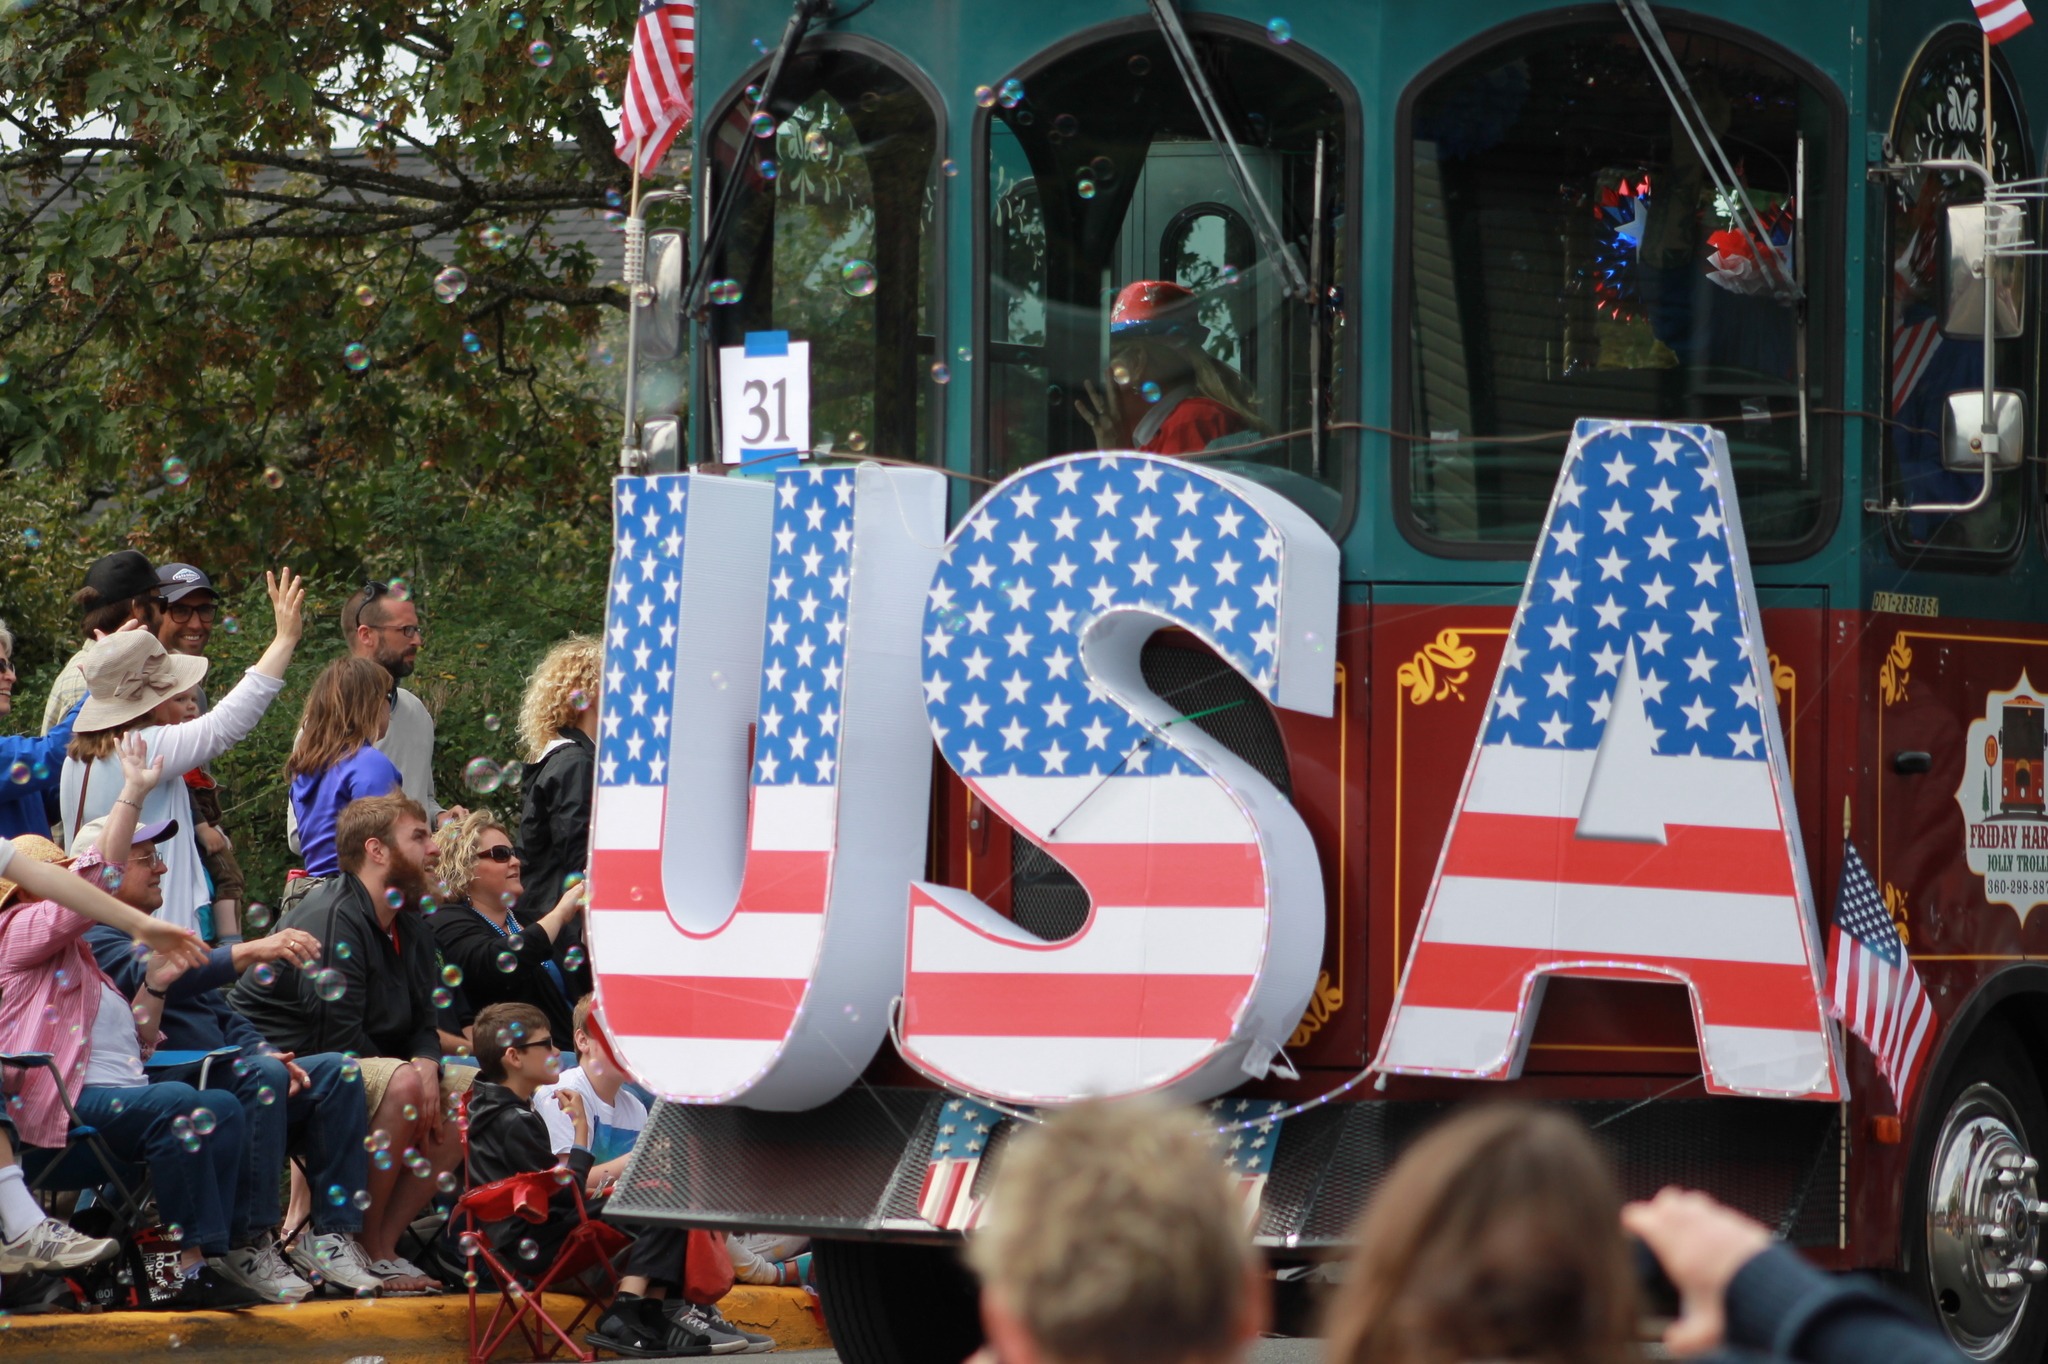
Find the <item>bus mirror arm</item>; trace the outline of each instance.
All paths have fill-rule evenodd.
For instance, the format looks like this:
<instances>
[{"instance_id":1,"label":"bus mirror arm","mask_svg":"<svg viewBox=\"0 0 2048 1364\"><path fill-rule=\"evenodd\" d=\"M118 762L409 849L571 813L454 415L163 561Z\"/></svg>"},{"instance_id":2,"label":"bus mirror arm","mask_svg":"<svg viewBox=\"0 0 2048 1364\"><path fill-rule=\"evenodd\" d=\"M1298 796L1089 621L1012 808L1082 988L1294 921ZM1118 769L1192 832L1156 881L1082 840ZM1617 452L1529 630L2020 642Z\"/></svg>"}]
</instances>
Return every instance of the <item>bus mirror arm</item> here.
<instances>
[{"instance_id":1,"label":"bus mirror arm","mask_svg":"<svg viewBox=\"0 0 2048 1364\"><path fill-rule=\"evenodd\" d=\"M623 273L627 296L628 325L623 428L620 464L622 474L636 475L647 471L647 458L641 444L637 411L637 384L640 353L639 330L641 311L656 302L656 290L645 278L646 236L646 212L651 206L689 198L687 190L654 190L641 194L634 214L625 224Z\"/></svg>"}]
</instances>

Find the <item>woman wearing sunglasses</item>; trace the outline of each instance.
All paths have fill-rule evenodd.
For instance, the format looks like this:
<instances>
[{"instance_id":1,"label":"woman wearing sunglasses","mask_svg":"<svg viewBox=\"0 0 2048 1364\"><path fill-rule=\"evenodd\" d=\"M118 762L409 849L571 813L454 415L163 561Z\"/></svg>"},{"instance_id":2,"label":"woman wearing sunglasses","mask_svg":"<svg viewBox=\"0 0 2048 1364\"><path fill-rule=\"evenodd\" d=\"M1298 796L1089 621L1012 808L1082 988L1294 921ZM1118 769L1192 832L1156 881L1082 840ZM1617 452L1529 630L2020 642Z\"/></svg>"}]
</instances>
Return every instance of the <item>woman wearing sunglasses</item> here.
<instances>
[{"instance_id":1,"label":"woman wearing sunglasses","mask_svg":"<svg viewBox=\"0 0 2048 1364\"><path fill-rule=\"evenodd\" d=\"M573 1003L553 951L557 938L583 913L585 889L580 881L561 894L550 909L531 924L522 924L513 911L524 890L521 856L495 814L479 809L447 822L437 835L440 846L439 872L447 889L442 905L429 919L444 962L460 970L460 985L472 1011L497 1003L525 1003L540 1009L547 1016L553 1036L566 1039L574 1034Z\"/></svg>"}]
</instances>

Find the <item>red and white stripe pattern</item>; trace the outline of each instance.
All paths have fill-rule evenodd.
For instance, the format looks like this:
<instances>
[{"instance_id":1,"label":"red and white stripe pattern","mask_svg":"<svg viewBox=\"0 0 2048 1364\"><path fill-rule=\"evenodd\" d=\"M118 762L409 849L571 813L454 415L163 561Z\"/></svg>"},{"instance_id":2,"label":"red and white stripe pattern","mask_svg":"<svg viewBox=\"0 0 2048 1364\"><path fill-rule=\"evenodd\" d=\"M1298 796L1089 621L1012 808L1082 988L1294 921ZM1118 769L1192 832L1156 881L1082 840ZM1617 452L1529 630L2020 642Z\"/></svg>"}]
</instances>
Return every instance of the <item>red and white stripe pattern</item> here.
<instances>
[{"instance_id":1,"label":"red and white stripe pattern","mask_svg":"<svg viewBox=\"0 0 2048 1364\"><path fill-rule=\"evenodd\" d=\"M615 146L616 155L644 175L659 164L680 128L694 116L695 0L641 0L621 104L621 123Z\"/></svg>"},{"instance_id":2,"label":"red and white stripe pattern","mask_svg":"<svg viewBox=\"0 0 2048 1364\"><path fill-rule=\"evenodd\" d=\"M1918 322L1902 324L1894 328L1891 382L1891 409L1894 415L1902 409L1926 372L1942 342L1938 320L1931 316Z\"/></svg>"},{"instance_id":3,"label":"red and white stripe pattern","mask_svg":"<svg viewBox=\"0 0 2048 1364\"><path fill-rule=\"evenodd\" d=\"M1935 1030L1934 1008L1908 955L1889 910L1853 843L1846 848L1830 943L1833 1009L1846 1025L1868 1045L1893 1096L1895 1111L1903 1114L1922 1063L1931 1051Z\"/></svg>"},{"instance_id":4,"label":"red and white stripe pattern","mask_svg":"<svg viewBox=\"0 0 2048 1364\"><path fill-rule=\"evenodd\" d=\"M2014 36L2031 25L2032 21L2024 0L1973 0L1976 16L1991 43L2000 43Z\"/></svg>"},{"instance_id":5,"label":"red and white stripe pattern","mask_svg":"<svg viewBox=\"0 0 2048 1364\"><path fill-rule=\"evenodd\" d=\"M999 1115L968 1100L951 1099L942 1108L919 1201L919 1216L936 1228L965 1232L979 1223L985 1200L974 1197L974 1184L992 1133L1001 1120Z\"/></svg>"}]
</instances>

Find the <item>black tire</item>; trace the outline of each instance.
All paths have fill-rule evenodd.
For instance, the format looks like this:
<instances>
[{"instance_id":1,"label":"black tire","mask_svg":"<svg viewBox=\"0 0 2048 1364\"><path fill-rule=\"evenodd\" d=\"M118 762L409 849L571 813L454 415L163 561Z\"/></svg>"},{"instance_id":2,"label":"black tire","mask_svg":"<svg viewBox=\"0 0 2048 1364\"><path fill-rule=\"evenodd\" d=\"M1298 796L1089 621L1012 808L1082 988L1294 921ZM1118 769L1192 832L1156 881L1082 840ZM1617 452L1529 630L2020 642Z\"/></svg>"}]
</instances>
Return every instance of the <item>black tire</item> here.
<instances>
[{"instance_id":1,"label":"black tire","mask_svg":"<svg viewBox=\"0 0 2048 1364\"><path fill-rule=\"evenodd\" d=\"M813 1266L828 1331L842 1364L960 1364L983 1344L976 1283L954 1248L867 1242L819 1241L813 1244Z\"/></svg>"},{"instance_id":2,"label":"black tire","mask_svg":"<svg viewBox=\"0 0 2048 1364\"><path fill-rule=\"evenodd\" d=\"M1922 1109L1923 1138L1917 1142L1902 1212L1906 1286L1924 1302L1959 1350L1972 1359L2003 1364L2037 1364L2048 1347L2048 1236L2029 1212L2048 1181L2022 1164L2048 1151L2048 1102L2018 1040L1994 1025L1972 1039L1950 1077ZM1987 1240L1986 1230L1996 1227L2004 1239Z\"/></svg>"}]
</instances>

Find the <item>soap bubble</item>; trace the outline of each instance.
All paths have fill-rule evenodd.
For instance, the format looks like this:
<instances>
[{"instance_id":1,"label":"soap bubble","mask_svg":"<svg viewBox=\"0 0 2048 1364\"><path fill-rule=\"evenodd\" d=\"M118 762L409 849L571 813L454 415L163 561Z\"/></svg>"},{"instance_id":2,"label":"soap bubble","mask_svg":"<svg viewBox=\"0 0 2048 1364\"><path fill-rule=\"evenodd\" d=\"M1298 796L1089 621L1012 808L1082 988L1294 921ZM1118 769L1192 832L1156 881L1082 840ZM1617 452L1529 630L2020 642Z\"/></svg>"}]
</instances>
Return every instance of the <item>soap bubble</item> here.
<instances>
[{"instance_id":1,"label":"soap bubble","mask_svg":"<svg viewBox=\"0 0 2048 1364\"><path fill-rule=\"evenodd\" d=\"M373 1154L371 1163L374 1168L381 1171L390 1170L393 1166L393 1158L388 1150L381 1150Z\"/></svg>"},{"instance_id":2,"label":"soap bubble","mask_svg":"<svg viewBox=\"0 0 2048 1364\"><path fill-rule=\"evenodd\" d=\"M753 136L758 139L765 139L773 136L776 130L776 120L766 111L758 111L749 119L749 127Z\"/></svg>"},{"instance_id":3,"label":"soap bubble","mask_svg":"<svg viewBox=\"0 0 2048 1364\"><path fill-rule=\"evenodd\" d=\"M371 363L371 356L367 347L357 342L352 342L343 347L342 356L345 367L351 371L359 373L367 369Z\"/></svg>"},{"instance_id":4,"label":"soap bubble","mask_svg":"<svg viewBox=\"0 0 2048 1364\"><path fill-rule=\"evenodd\" d=\"M1078 120L1071 114L1060 114L1053 120L1052 132L1055 137L1063 140L1073 137L1078 133L1079 127Z\"/></svg>"},{"instance_id":5,"label":"soap bubble","mask_svg":"<svg viewBox=\"0 0 2048 1364\"><path fill-rule=\"evenodd\" d=\"M230 615L222 618L222 628L229 634L238 634L241 626L237 617Z\"/></svg>"},{"instance_id":6,"label":"soap bubble","mask_svg":"<svg viewBox=\"0 0 2048 1364\"><path fill-rule=\"evenodd\" d=\"M245 930L260 930L269 926L272 917L270 907L260 902L254 902L247 907L243 915L243 923Z\"/></svg>"},{"instance_id":7,"label":"soap bubble","mask_svg":"<svg viewBox=\"0 0 2048 1364\"><path fill-rule=\"evenodd\" d=\"M389 1132L383 1129L378 1129L364 1137L365 1149L372 1152L383 1151L388 1151L392 1140Z\"/></svg>"},{"instance_id":8,"label":"soap bubble","mask_svg":"<svg viewBox=\"0 0 2048 1364\"><path fill-rule=\"evenodd\" d=\"M197 1135L189 1131L179 1138L180 1147L189 1153L196 1153L200 1151L202 1145L201 1138Z\"/></svg>"},{"instance_id":9,"label":"soap bubble","mask_svg":"<svg viewBox=\"0 0 2048 1364\"><path fill-rule=\"evenodd\" d=\"M1003 82L998 92L998 101L1004 109L1013 109L1025 99L1025 91L1022 82L1013 78Z\"/></svg>"},{"instance_id":10,"label":"soap bubble","mask_svg":"<svg viewBox=\"0 0 2048 1364\"><path fill-rule=\"evenodd\" d=\"M276 490L282 488L286 480L283 471L273 464L265 468L262 477L263 482L269 489Z\"/></svg>"},{"instance_id":11,"label":"soap bubble","mask_svg":"<svg viewBox=\"0 0 2048 1364\"><path fill-rule=\"evenodd\" d=\"M26 547L33 550L41 547L43 537L39 529L35 527L25 527L22 532L22 538Z\"/></svg>"},{"instance_id":12,"label":"soap bubble","mask_svg":"<svg viewBox=\"0 0 2048 1364\"><path fill-rule=\"evenodd\" d=\"M482 347L481 338L472 330L465 330L461 337L461 344L466 352L472 354L478 353Z\"/></svg>"},{"instance_id":13,"label":"soap bubble","mask_svg":"<svg viewBox=\"0 0 2048 1364\"><path fill-rule=\"evenodd\" d=\"M267 987L274 983L277 974L275 966L267 961L256 965L251 972L254 983L260 987Z\"/></svg>"},{"instance_id":14,"label":"soap bubble","mask_svg":"<svg viewBox=\"0 0 2048 1364\"><path fill-rule=\"evenodd\" d=\"M856 453L861 453L866 451L868 447L868 438L862 431L855 430L850 432L847 438L847 444L849 449Z\"/></svg>"},{"instance_id":15,"label":"soap bubble","mask_svg":"<svg viewBox=\"0 0 2048 1364\"><path fill-rule=\"evenodd\" d=\"M360 1080L361 1074L360 1064L356 1057L345 1053L340 1070L341 1079L346 1083L354 1083Z\"/></svg>"},{"instance_id":16,"label":"soap bubble","mask_svg":"<svg viewBox=\"0 0 2048 1364\"><path fill-rule=\"evenodd\" d=\"M450 1194L457 1192L458 1180L452 1171L447 1171L440 1174L436 1181L436 1187L441 1193Z\"/></svg>"},{"instance_id":17,"label":"soap bubble","mask_svg":"<svg viewBox=\"0 0 2048 1364\"><path fill-rule=\"evenodd\" d=\"M428 1158L415 1151L409 1151L404 1160L407 1171L414 1177L422 1179L430 1178L433 1174L432 1163Z\"/></svg>"},{"instance_id":18,"label":"soap bubble","mask_svg":"<svg viewBox=\"0 0 2048 1364\"><path fill-rule=\"evenodd\" d=\"M1094 180L1084 176L1077 181L1076 188L1077 195L1084 200L1093 200L1098 189Z\"/></svg>"},{"instance_id":19,"label":"soap bubble","mask_svg":"<svg viewBox=\"0 0 2048 1364\"><path fill-rule=\"evenodd\" d=\"M322 1000L331 1003L340 1000L346 991L346 980L342 973L332 968L322 968L310 974L316 995Z\"/></svg>"},{"instance_id":20,"label":"soap bubble","mask_svg":"<svg viewBox=\"0 0 2048 1364\"><path fill-rule=\"evenodd\" d=\"M465 271L458 267L450 266L440 271L434 278L433 286L436 297L441 303L452 303L465 292L469 284L469 279Z\"/></svg>"},{"instance_id":21,"label":"soap bubble","mask_svg":"<svg viewBox=\"0 0 2048 1364\"><path fill-rule=\"evenodd\" d=\"M951 158L947 158L941 162L941 171L948 178L956 177L959 172L958 162Z\"/></svg>"},{"instance_id":22,"label":"soap bubble","mask_svg":"<svg viewBox=\"0 0 2048 1364\"><path fill-rule=\"evenodd\" d=\"M1268 21L1266 28L1268 39L1275 44L1283 45L1291 42L1293 35L1291 23L1284 18L1276 17Z\"/></svg>"},{"instance_id":23,"label":"soap bubble","mask_svg":"<svg viewBox=\"0 0 2048 1364\"><path fill-rule=\"evenodd\" d=\"M173 1244L181 1244L185 1238L185 1231L181 1224L172 1222L163 1226L162 1233L165 1240Z\"/></svg>"},{"instance_id":24,"label":"soap bubble","mask_svg":"<svg viewBox=\"0 0 2048 1364\"><path fill-rule=\"evenodd\" d=\"M587 710L591 704L590 699L585 691L579 688L572 690L569 696L569 700L572 710L580 713Z\"/></svg>"},{"instance_id":25,"label":"soap bubble","mask_svg":"<svg viewBox=\"0 0 2048 1364\"><path fill-rule=\"evenodd\" d=\"M509 950L501 950L494 959L494 964L499 973L508 974L517 969L518 961L516 954Z\"/></svg>"},{"instance_id":26,"label":"soap bubble","mask_svg":"<svg viewBox=\"0 0 2048 1364\"><path fill-rule=\"evenodd\" d=\"M452 1004L453 996L451 991L444 986L436 986L432 995L432 1003L436 1009L445 1009Z\"/></svg>"},{"instance_id":27,"label":"soap bubble","mask_svg":"<svg viewBox=\"0 0 2048 1364\"><path fill-rule=\"evenodd\" d=\"M31 775L37 780L46 780L49 776L51 770L47 762L39 758L31 766Z\"/></svg>"},{"instance_id":28,"label":"soap bubble","mask_svg":"<svg viewBox=\"0 0 2048 1364\"><path fill-rule=\"evenodd\" d=\"M334 954L338 960L351 960L355 952L351 944L344 940L338 942L334 950ZM387 904L391 899L393 891L387 889ZM400 904L403 896L399 896Z\"/></svg>"},{"instance_id":29,"label":"soap bubble","mask_svg":"<svg viewBox=\"0 0 2048 1364\"><path fill-rule=\"evenodd\" d=\"M974 92L974 101L977 106L985 109L991 107L996 103L997 97L996 92L993 87L986 85L977 86Z\"/></svg>"},{"instance_id":30,"label":"soap bubble","mask_svg":"<svg viewBox=\"0 0 2048 1364\"><path fill-rule=\"evenodd\" d=\"M949 367L942 363L936 363L931 366L931 375L933 382L942 385L949 384L952 376Z\"/></svg>"},{"instance_id":31,"label":"soap bubble","mask_svg":"<svg viewBox=\"0 0 2048 1364\"><path fill-rule=\"evenodd\" d=\"M842 266L841 273L842 288L848 296L861 297L871 296L877 289L876 268L867 260L851 259Z\"/></svg>"},{"instance_id":32,"label":"soap bubble","mask_svg":"<svg viewBox=\"0 0 2048 1364\"><path fill-rule=\"evenodd\" d=\"M1109 374L1113 383L1120 387L1129 387L1132 381L1133 375L1127 364L1122 361L1114 361L1110 367Z\"/></svg>"},{"instance_id":33,"label":"soap bubble","mask_svg":"<svg viewBox=\"0 0 2048 1364\"><path fill-rule=\"evenodd\" d=\"M534 40L527 48L528 58L534 66L542 68L548 67L554 59L553 47L544 40Z\"/></svg>"},{"instance_id":34,"label":"soap bubble","mask_svg":"<svg viewBox=\"0 0 2048 1364\"><path fill-rule=\"evenodd\" d=\"M526 18L520 10L515 9L508 13L506 19L507 26L515 31L523 30L526 24Z\"/></svg>"},{"instance_id":35,"label":"soap bubble","mask_svg":"<svg viewBox=\"0 0 2048 1364\"><path fill-rule=\"evenodd\" d=\"M326 1192L327 1201L331 1206L340 1207L348 1203L348 1192L340 1183L330 1184Z\"/></svg>"},{"instance_id":36,"label":"soap bubble","mask_svg":"<svg viewBox=\"0 0 2048 1364\"><path fill-rule=\"evenodd\" d=\"M367 1211L371 1202L371 1197L366 1189L356 1190L350 1202L359 1210Z\"/></svg>"},{"instance_id":37,"label":"soap bubble","mask_svg":"<svg viewBox=\"0 0 2048 1364\"><path fill-rule=\"evenodd\" d=\"M812 157L822 159L829 153L831 144L829 139L823 131L814 129L806 134L805 141L806 149Z\"/></svg>"},{"instance_id":38,"label":"soap bubble","mask_svg":"<svg viewBox=\"0 0 2048 1364\"><path fill-rule=\"evenodd\" d=\"M161 468L162 474L166 483L174 487L182 487L189 481L190 475L188 466L185 460L175 455L164 459Z\"/></svg>"},{"instance_id":39,"label":"soap bubble","mask_svg":"<svg viewBox=\"0 0 2048 1364\"><path fill-rule=\"evenodd\" d=\"M440 976L447 986L454 987L460 986L463 980L463 973L458 965L451 963L444 965Z\"/></svg>"},{"instance_id":40,"label":"soap bubble","mask_svg":"<svg viewBox=\"0 0 2048 1364\"><path fill-rule=\"evenodd\" d=\"M741 302L744 296L744 291L738 281L730 278L713 281L708 290L710 301L715 305L732 305Z\"/></svg>"},{"instance_id":41,"label":"soap bubble","mask_svg":"<svg viewBox=\"0 0 2048 1364\"><path fill-rule=\"evenodd\" d=\"M483 724L486 729L494 732L500 729L502 722L502 716L495 712L487 712L483 717Z\"/></svg>"},{"instance_id":42,"label":"soap bubble","mask_svg":"<svg viewBox=\"0 0 2048 1364\"><path fill-rule=\"evenodd\" d=\"M404 900L402 891L398 887L394 886L386 889L383 897L387 907L394 909L402 908Z\"/></svg>"},{"instance_id":43,"label":"soap bubble","mask_svg":"<svg viewBox=\"0 0 2048 1364\"><path fill-rule=\"evenodd\" d=\"M1162 390L1156 382L1146 381L1139 386L1139 392L1146 402L1154 404L1158 403L1162 397Z\"/></svg>"},{"instance_id":44,"label":"soap bubble","mask_svg":"<svg viewBox=\"0 0 2048 1364\"><path fill-rule=\"evenodd\" d=\"M4 386L12 379L12 371L11 362L4 360L0 360L0 386Z\"/></svg>"},{"instance_id":45,"label":"soap bubble","mask_svg":"<svg viewBox=\"0 0 2048 1364\"><path fill-rule=\"evenodd\" d=\"M188 1136L194 1133L195 1129L191 1116L179 1115L173 1120L172 1129L175 1135L182 1137Z\"/></svg>"},{"instance_id":46,"label":"soap bubble","mask_svg":"<svg viewBox=\"0 0 2048 1364\"><path fill-rule=\"evenodd\" d=\"M777 165L773 160L765 159L758 164L759 173L764 180L774 181L779 173Z\"/></svg>"},{"instance_id":47,"label":"soap bubble","mask_svg":"<svg viewBox=\"0 0 2048 1364\"><path fill-rule=\"evenodd\" d=\"M367 283L357 285L354 291L355 300L358 305L366 308L375 306L378 301L378 297L374 289Z\"/></svg>"},{"instance_id":48,"label":"soap bubble","mask_svg":"<svg viewBox=\"0 0 2048 1364\"><path fill-rule=\"evenodd\" d=\"M9 771L9 780L15 785L27 785L32 779L32 770L29 764L23 760L16 760L11 765Z\"/></svg>"},{"instance_id":49,"label":"soap bubble","mask_svg":"<svg viewBox=\"0 0 2048 1364\"><path fill-rule=\"evenodd\" d=\"M507 246L509 239L508 234L502 226L495 224L489 224L480 229L478 236L479 241L487 250L502 251Z\"/></svg>"},{"instance_id":50,"label":"soap bubble","mask_svg":"<svg viewBox=\"0 0 2048 1364\"><path fill-rule=\"evenodd\" d=\"M488 757L478 756L472 758L465 766L463 774L464 784L471 790L481 794L486 794L496 791L503 782L502 768Z\"/></svg>"},{"instance_id":51,"label":"soap bubble","mask_svg":"<svg viewBox=\"0 0 2048 1364\"><path fill-rule=\"evenodd\" d=\"M527 1260L534 1260L539 1255L539 1247L536 1241L530 1237L521 1238L517 1248L520 1258Z\"/></svg>"},{"instance_id":52,"label":"soap bubble","mask_svg":"<svg viewBox=\"0 0 2048 1364\"><path fill-rule=\"evenodd\" d=\"M605 191L605 201L608 207L619 208L624 204L624 198L616 188Z\"/></svg>"},{"instance_id":53,"label":"soap bubble","mask_svg":"<svg viewBox=\"0 0 2048 1364\"><path fill-rule=\"evenodd\" d=\"M388 594L393 600L401 602L411 600L412 590L409 578L402 576L391 578L388 584Z\"/></svg>"},{"instance_id":54,"label":"soap bubble","mask_svg":"<svg viewBox=\"0 0 2048 1364\"><path fill-rule=\"evenodd\" d=\"M274 1105L277 1097L275 1089L269 1085L262 1085L257 1089L256 1097L258 1104L266 1107Z\"/></svg>"},{"instance_id":55,"label":"soap bubble","mask_svg":"<svg viewBox=\"0 0 2048 1364\"><path fill-rule=\"evenodd\" d=\"M192 1113L192 1129L202 1136L209 1135L217 1129L217 1117L210 1108L201 1107Z\"/></svg>"},{"instance_id":56,"label":"soap bubble","mask_svg":"<svg viewBox=\"0 0 2048 1364\"><path fill-rule=\"evenodd\" d=\"M1131 56L1127 64L1127 68L1134 77L1143 78L1149 75L1151 64L1149 58L1141 53Z\"/></svg>"},{"instance_id":57,"label":"soap bubble","mask_svg":"<svg viewBox=\"0 0 2048 1364\"><path fill-rule=\"evenodd\" d=\"M564 954L564 965L571 971L579 969L586 963L586 953L581 945L571 945Z\"/></svg>"}]
</instances>

